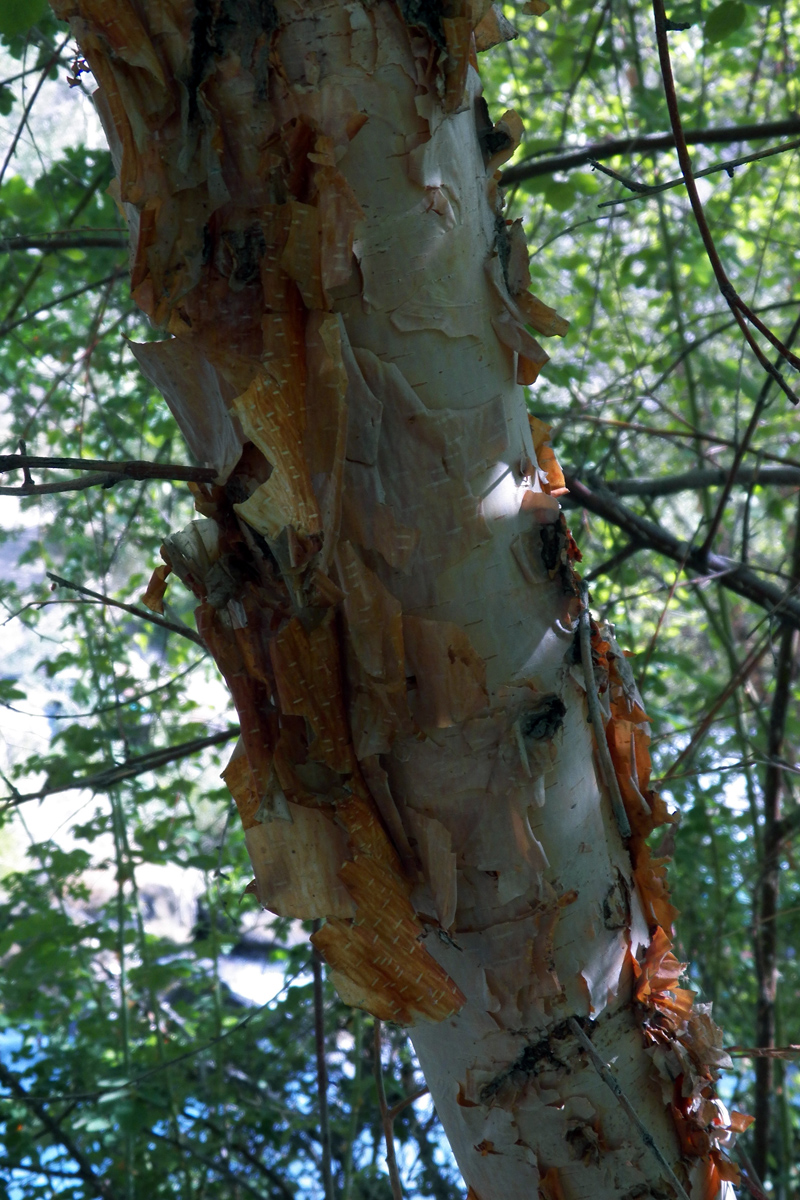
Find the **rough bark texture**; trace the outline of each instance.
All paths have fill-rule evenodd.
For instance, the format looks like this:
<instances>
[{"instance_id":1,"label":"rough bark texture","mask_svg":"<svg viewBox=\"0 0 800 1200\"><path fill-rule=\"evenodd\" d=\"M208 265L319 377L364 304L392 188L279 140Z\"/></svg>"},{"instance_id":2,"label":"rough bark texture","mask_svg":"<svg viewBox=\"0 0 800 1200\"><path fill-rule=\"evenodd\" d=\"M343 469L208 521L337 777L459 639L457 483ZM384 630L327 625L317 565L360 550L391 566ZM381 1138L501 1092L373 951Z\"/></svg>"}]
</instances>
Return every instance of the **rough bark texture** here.
<instances>
[{"instance_id":1,"label":"rough bark texture","mask_svg":"<svg viewBox=\"0 0 800 1200\"><path fill-rule=\"evenodd\" d=\"M407 1024L473 1200L666 1197L677 1194L675 1175L694 1197L712 1198L735 1171L721 1151L744 1121L714 1099L713 1077L724 1057L711 1015L678 986L663 861L652 860L644 839L668 814L648 786L647 722L624 657L609 632L592 627L592 670L580 659L576 549L554 495L564 483L544 427L528 419L522 385L533 383L547 357L530 333L563 334L567 323L531 294L522 224L505 222L495 173L520 140L521 122L511 111L493 125L481 96L475 54L508 34L507 22L483 0L58 0L99 83L98 105L118 164L119 194L131 230L132 295L169 340L132 347L144 373L162 390L195 455L218 472L216 485L193 488L201 518L166 542L164 560L196 592L198 628L227 681L241 718L242 740L224 775L240 809L261 902L282 915L326 919L314 938L344 999L384 1019ZM625 818L616 821L587 720L587 687L596 688ZM574 1034L576 1016L652 1136L661 1157L646 1145ZM163 568L149 603L167 584Z\"/></svg>"}]
</instances>

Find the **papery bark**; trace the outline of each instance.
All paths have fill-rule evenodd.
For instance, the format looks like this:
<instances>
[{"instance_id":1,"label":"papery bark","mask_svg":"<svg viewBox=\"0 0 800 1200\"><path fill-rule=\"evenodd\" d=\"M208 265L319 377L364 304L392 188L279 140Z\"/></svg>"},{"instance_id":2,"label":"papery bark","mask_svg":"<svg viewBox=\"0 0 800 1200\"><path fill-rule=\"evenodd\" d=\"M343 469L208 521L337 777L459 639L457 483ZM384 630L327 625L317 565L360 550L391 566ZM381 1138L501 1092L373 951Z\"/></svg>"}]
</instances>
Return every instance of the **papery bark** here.
<instances>
[{"instance_id":1,"label":"papery bark","mask_svg":"<svg viewBox=\"0 0 800 1200\"><path fill-rule=\"evenodd\" d=\"M545 427L528 419L522 385L533 383L548 357L530 331L563 335L567 323L532 293L521 225L505 222L495 173L522 137L520 118L508 111L493 125L481 96L475 51L509 34L501 13L482 0L396 5L387 1L59 0L101 87L97 102L118 165L119 195L131 229L132 295L169 341L132 348L144 371L162 391L196 456L218 470L218 486L194 489L201 520L166 541L165 561L198 595L198 626L240 710L242 742L224 775L240 808L261 902L287 917L327 918L315 938L344 1000L408 1026L436 1106L475 1200L541 1195L569 1200L672 1195L675 1189L569 1031L568 1019L578 1016L673 1169L695 1197L712 1197L734 1170L721 1154L731 1121L713 1094L714 1072L725 1059L710 1015L679 987L663 863L651 860L645 838L668 814L648 786L647 722L623 655L609 634L594 630L593 655L610 748L633 835L623 844L596 765L577 640L576 548L558 507L563 480Z\"/></svg>"}]
</instances>

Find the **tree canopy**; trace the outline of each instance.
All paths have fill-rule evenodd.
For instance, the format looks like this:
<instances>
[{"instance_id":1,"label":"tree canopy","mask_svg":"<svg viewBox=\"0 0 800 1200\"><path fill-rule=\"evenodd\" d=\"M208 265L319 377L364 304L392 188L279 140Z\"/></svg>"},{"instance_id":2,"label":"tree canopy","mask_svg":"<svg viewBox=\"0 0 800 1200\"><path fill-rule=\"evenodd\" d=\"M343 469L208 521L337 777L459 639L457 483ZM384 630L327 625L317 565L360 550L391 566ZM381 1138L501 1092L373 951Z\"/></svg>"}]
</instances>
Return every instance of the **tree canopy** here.
<instances>
[{"instance_id":1,"label":"tree canopy","mask_svg":"<svg viewBox=\"0 0 800 1200\"><path fill-rule=\"evenodd\" d=\"M0 1086L3 1090L0 1177L5 1196L322 1196L326 1152L319 1115L315 1044L325 1038L333 1190L345 1200L389 1198L372 1019L343 1006L326 983L321 1000L310 947L290 923L257 911L246 853L219 775L236 737L235 718L192 623L192 595L171 578L161 617L141 602L164 537L192 518L192 459L164 402L140 372L127 343L155 338L129 297L125 225L115 203L109 152L74 135L93 84L66 31L42 4L16 0L1 8L0 367L3 440L2 478L3 646L0 692L4 793L0 839ZM662 61L653 10L624 0L567 0L552 9L535 0L502 8L518 35L480 55L485 92L493 117L514 108L526 127L519 149L504 169L508 219L523 221L536 293L571 323L529 396L531 411L549 426L570 494L563 497L597 613L616 625L652 717L655 773L682 823L667 841L681 952L700 1000L712 1003L731 1054L723 1096L758 1117L764 1145L745 1137L770 1195L787 1198L800 1190L800 1084L795 1063L800 1034L800 875L796 864L798 744L796 629L800 628L800 446L791 348L800 330L797 1L677 3L661 23ZM455 1170L402 1030L384 1028L381 1065L406 1194L448 1200L461 1194ZM672 128L678 111L697 184L693 212ZM231 964L259 964L258 1000L238 992ZM675 78L672 115L664 89L664 42ZM190 896L191 915L174 912L180 893Z\"/></svg>"}]
</instances>

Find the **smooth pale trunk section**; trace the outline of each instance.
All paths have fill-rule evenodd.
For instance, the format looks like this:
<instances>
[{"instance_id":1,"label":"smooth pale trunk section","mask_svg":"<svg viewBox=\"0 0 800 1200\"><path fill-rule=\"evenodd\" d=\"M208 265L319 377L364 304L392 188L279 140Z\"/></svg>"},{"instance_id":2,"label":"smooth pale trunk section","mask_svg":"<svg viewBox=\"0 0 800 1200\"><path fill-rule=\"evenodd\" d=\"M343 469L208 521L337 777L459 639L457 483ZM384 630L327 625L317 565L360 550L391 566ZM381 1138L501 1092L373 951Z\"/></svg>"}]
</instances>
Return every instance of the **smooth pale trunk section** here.
<instances>
[{"instance_id":1,"label":"smooth pale trunk section","mask_svg":"<svg viewBox=\"0 0 800 1200\"><path fill-rule=\"evenodd\" d=\"M567 662L575 636L568 598L542 565L540 529L559 515L540 493L528 509L522 504L532 485L519 466L534 459L523 389L515 383L515 357L497 338L490 320L501 308L486 268L495 256L495 210L476 132L477 75L470 71L470 98L454 116L418 93L416 67L391 7L378 5L370 14L376 28L376 67L367 79L343 62L340 77L369 119L339 163L367 216L354 245L362 282L360 293L339 301L350 343L376 357L366 377L384 409L377 459L398 520L420 531L422 551L408 572L375 569L409 615L458 624L486 665L491 715L395 741L383 763L407 833L418 843L419 817L437 822L441 840L452 853L459 897L448 942L429 935L426 945L468 997L462 1012L440 1024L419 1024L409 1032L464 1178L481 1200L535 1196L539 1180L556 1167L567 1200L617 1198L659 1181L661 1174L616 1101L565 1031L529 1072L509 1072L523 1053L572 1015L604 1015L595 1039L668 1158L677 1160L677 1140L630 1007L631 975L623 971L629 930L606 927L602 907L622 876L633 894L632 953L650 939L631 884L630 863L596 781L584 693ZM449 459L441 486L455 480L475 501L472 543L445 522L413 417L442 430L442 446ZM528 747L527 772L514 726L543 696L558 695L568 711L554 739ZM290 35L307 51L315 27L320 47L331 43L316 10L313 23L300 21ZM413 140L422 110L431 137L406 155L393 149ZM521 538L536 581L527 580L511 545ZM512 1075L486 1105L480 1092L504 1073ZM420 908L438 916L434 897ZM396 420L400 392L404 420ZM430 892L444 885L433 875Z\"/></svg>"}]
</instances>

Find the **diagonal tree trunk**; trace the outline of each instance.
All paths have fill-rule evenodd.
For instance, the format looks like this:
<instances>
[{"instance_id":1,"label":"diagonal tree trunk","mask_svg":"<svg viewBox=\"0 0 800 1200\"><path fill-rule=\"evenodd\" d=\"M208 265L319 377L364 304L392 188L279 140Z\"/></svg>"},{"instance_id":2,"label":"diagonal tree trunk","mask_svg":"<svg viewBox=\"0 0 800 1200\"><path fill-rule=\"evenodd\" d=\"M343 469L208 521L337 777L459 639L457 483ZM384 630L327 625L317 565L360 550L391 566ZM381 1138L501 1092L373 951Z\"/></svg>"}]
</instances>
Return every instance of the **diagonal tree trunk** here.
<instances>
[{"instance_id":1,"label":"diagonal tree trunk","mask_svg":"<svg viewBox=\"0 0 800 1200\"><path fill-rule=\"evenodd\" d=\"M474 1199L714 1196L735 1171L722 1150L746 1120L714 1100L713 1079L725 1056L709 1013L679 986L662 860L652 860L645 839L668 814L649 786L646 719L624 657L609 633L590 623L573 565L579 555L558 507L561 475L543 425L527 417L522 385L532 384L548 357L530 333L563 334L567 323L531 294L522 224L506 222L496 171L518 145L522 123L512 111L493 124L480 92L476 53L508 35L501 11L477 0L53 0L57 14L68 19L99 84L97 102L117 164L119 197L130 227L132 295L168 340L131 347L145 373L162 391L197 458L217 470L217 484L192 486L200 519L168 540L147 601L157 607L171 569L198 595L197 626L226 680L241 717L242 739L224 775L239 806L261 901L279 914L325 920L314 937L344 1000L408 1026L446 1131Z\"/></svg>"}]
</instances>

